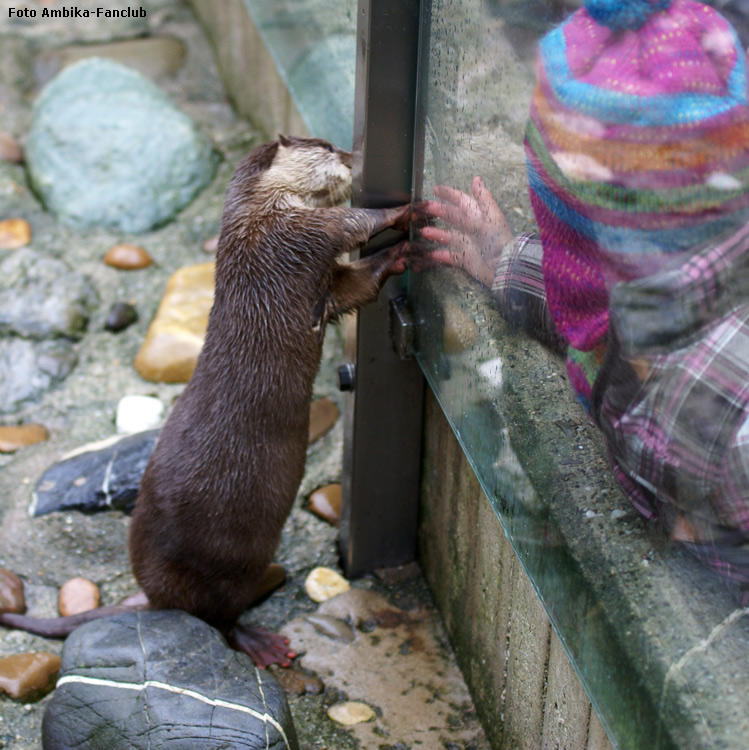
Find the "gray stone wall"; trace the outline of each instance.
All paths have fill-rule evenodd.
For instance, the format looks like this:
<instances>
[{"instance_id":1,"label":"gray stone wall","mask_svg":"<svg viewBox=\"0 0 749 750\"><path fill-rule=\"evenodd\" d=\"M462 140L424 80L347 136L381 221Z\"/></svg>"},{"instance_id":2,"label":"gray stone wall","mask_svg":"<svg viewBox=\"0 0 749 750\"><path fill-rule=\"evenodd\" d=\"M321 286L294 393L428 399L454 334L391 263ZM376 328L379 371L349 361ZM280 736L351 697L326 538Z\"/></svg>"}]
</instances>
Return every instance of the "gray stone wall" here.
<instances>
[{"instance_id":1,"label":"gray stone wall","mask_svg":"<svg viewBox=\"0 0 749 750\"><path fill-rule=\"evenodd\" d=\"M554 748L609 750L610 743L534 591L437 402L430 391L427 396L424 432L424 457L420 519L420 562L443 618L487 735L495 748L521 749Z\"/></svg>"},{"instance_id":2,"label":"gray stone wall","mask_svg":"<svg viewBox=\"0 0 749 750\"><path fill-rule=\"evenodd\" d=\"M260 34L252 22L242 0L189 0L213 47L219 69L227 92L237 113L248 120L269 138L275 138L278 133L301 135L307 135L307 128Z\"/></svg>"}]
</instances>

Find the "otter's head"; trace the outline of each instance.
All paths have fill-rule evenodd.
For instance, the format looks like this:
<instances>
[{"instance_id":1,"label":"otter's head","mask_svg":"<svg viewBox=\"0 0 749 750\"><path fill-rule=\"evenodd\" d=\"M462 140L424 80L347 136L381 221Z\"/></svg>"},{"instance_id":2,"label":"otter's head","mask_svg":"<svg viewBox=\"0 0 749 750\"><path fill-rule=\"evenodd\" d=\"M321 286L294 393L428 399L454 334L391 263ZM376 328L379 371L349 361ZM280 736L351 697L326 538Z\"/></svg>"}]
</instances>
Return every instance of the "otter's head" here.
<instances>
[{"instance_id":1,"label":"otter's head","mask_svg":"<svg viewBox=\"0 0 749 750\"><path fill-rule=\"evenodd\" d=\"M280 135L277 144L277 148L271 164L263 178L263 184L285 194L291 199L295 199L310 207L328 207L340 204L348 200L351 195L351 154L336 147L324 140L315 138L305 138Z\"/></svg>"}]
</instances>

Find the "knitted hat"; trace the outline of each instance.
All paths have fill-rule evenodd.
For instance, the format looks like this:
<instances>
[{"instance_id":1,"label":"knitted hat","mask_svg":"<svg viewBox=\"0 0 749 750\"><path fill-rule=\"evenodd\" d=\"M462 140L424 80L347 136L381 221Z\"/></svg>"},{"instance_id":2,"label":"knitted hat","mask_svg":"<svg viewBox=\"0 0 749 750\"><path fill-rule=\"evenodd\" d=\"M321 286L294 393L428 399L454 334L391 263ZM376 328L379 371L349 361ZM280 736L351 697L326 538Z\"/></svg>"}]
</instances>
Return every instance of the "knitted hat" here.
<instances>
[{"instance_id":1,"label":"knitted hat","mask_svg":"<svg viewBox=\"0 0 749 750\"><path fill-rule=\"evenodd\" d=\"M715 9L692 0L587 0L586 5L541 40L537 84L532 103L525 144L531 200L542 237L544 276L548 304L559 333L576 349L590 353L604 341L608 326L608 293L614 283L652 274L668 258L749 219L749 116L745 54L731 25Z\"/></svg>"}]
</instances>

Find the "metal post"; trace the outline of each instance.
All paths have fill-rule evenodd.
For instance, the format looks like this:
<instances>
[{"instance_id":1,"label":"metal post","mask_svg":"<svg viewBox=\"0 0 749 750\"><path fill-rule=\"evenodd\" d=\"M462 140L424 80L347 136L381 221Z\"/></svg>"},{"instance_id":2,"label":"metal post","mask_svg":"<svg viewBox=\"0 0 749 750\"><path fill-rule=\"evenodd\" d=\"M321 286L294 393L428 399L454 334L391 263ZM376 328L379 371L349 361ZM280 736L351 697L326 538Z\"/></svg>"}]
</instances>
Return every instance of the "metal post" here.
<instances>
[{"instance_id":1,"label":"metal post","mask_svg":"<svg viewBox=\"0 0 749 750\"><path fill-rule=\"evenodd\" d=\"M402 293L402 280L392 278L381 291L378 302L363 309L358 315L355 354L355 385L345 404L343 505L341 523L341 553L345 573L352 578L377 568L407 562L415 558L421 454L421 440L424 381L415 360L402 360L394 349L389 328L391 301ZM419 20L419 0L358 0L356 92L354 123L354 206L381 207L410 202L411 194ZM362 250L362 257L376 250L387 238Z\"/></svg>"}]
</instances>

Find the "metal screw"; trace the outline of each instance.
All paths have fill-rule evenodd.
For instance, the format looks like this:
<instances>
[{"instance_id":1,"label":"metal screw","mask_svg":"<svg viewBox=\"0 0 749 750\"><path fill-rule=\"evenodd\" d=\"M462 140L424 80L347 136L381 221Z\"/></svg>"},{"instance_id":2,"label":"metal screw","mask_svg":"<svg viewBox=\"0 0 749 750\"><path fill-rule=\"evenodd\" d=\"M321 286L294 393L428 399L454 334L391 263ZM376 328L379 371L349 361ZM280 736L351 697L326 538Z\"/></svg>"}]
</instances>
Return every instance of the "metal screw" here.
<instances>
[{"instance_id":1,"label":"metal screw","mask_svg":"<svg viewBox=\"0 0 749 750\"><path fill-rule=\"evenodd\" d=\"M338 367L337 375L338 377L338 387L341 392L353 391L355 386L355 364L349 363Z\"/></svg>"}]
</instances>

